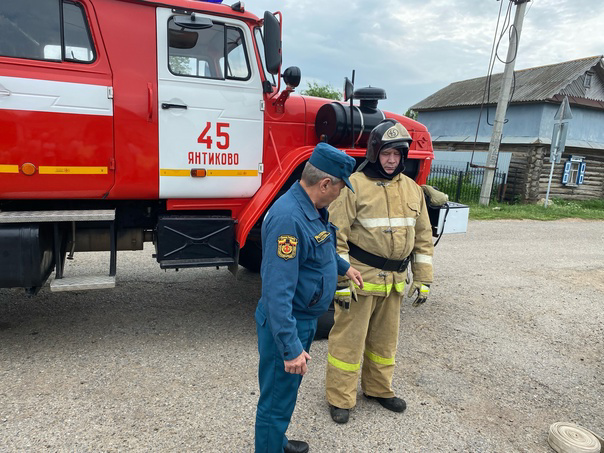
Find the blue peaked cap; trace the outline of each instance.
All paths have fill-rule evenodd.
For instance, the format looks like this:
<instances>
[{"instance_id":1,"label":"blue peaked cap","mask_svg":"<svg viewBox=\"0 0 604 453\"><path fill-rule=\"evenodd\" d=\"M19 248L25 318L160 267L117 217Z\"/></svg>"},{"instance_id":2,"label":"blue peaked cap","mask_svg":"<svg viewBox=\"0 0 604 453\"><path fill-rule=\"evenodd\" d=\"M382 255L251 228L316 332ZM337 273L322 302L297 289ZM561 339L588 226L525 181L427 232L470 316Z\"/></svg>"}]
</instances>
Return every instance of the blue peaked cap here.
<instances>
[{"instance_id":1,"label":"blue peaked cap","mask_svg":"<svg viewBox=\"0 0 604 453\"><path fill-rule=\"evenodd\" d=\"M330 175L343 180L347 187L354 192L354 191L348 177L353 173L356 162L355 159L336 148L326 143L320 142L315 148L309 160L312 165Z\"/></svg>"}]
</instances>

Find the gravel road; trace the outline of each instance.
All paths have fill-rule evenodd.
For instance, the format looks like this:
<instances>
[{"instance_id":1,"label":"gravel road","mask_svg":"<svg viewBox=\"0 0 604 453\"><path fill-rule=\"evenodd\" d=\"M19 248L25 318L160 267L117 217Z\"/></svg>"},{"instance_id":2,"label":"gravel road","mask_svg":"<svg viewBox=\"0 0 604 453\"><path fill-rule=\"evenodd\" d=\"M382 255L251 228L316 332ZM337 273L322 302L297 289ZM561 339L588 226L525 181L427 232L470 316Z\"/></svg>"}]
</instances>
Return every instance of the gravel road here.
<instances>
[{"instance_id":1,"label":"gravel road","mask_svg":"<svg viewBox=\"0 0 604 453\"><path fill-rule=\"evenodd\" d=\"M427 304L415 309L406 300L402 312L394 389L409 402L405 414L391 414L373 402L360 398L347 426L332 423L323 394L327 341L314 342L310 370L303 382L289 433L290 438L309 440L312 452L551 452L546 440L549 424L569 420L603 434L604 422L604 222L568 220L551 222L523 221L471 221L467 234L445 236L436 249L435 267L436 281ZM145 252L122 252L118 258L118 288L111 290L52 294L46 287L33 299L16 290L0 289L0 451L153 451L252 452L253 426L258 393L256 376L257 356L253 313L260 291L260 277L242 269L237 280L226 270L202 269L164 272L159 269L148 248ZM75 262L103 272L108 266L107 255L79 254ZM81 271L70 263L66 273L74 275Z\"/></svg>"}]
</instances>

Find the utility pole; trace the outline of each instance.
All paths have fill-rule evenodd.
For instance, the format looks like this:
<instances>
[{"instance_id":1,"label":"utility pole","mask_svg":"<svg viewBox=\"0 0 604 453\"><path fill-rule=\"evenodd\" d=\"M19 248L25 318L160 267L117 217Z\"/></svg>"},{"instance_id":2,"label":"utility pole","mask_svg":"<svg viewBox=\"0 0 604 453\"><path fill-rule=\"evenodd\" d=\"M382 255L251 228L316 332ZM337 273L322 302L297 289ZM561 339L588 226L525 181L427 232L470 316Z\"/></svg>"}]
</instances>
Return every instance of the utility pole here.
<instances>
[{"instance_id":1,"label":"utility pole","mask_svg":"<svg viewBox=\"0 0 604 453\"><path fill-rule=\"evenodd\" d=\"M516 4L516 11L513 26L515 31L510 34L509 44L504 72L502 78L501 87L494 122L493 130L490 143L480 195L479 203L488 207L494 178L499 149L502 137L503 127L508 103L509 103L515 63L526 7L526 4L531 0L509 0Z\"/></svg>"}]
</instances>

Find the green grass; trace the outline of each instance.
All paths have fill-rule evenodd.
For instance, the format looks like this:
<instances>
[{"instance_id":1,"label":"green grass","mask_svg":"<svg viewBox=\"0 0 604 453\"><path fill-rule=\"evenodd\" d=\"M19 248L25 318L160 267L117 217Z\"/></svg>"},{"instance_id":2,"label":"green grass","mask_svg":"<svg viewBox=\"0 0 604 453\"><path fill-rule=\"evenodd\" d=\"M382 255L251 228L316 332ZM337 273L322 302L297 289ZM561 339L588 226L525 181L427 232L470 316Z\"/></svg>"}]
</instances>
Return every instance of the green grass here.
<instances>
[{"instance_id":1,"label":"green grass","mask_svg":"<svg viewBox=\"0 0 604 453\"><path fill-rule=\"evenodd\" d=\"M565 218L573 218L595 220L604 220L604 199L600 199L580 201L574 201L559 199L552 199L553 203L546 208L542 206L534 204L511 204L491 202L489 206L483 206L476 203L470 203L470 219L481 220L512 219L547 220L555 220Z\"/></svg>"}]
</instances>

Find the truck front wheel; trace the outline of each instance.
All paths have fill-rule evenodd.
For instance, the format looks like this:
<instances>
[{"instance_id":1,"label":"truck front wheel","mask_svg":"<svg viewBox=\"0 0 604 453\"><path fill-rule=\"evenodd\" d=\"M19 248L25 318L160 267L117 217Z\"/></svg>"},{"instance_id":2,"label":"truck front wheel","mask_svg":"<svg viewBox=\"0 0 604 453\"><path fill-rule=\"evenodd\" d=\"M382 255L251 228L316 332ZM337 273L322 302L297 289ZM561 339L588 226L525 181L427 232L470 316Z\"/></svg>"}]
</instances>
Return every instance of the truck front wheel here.
<instances>
[{"instance_id":1,"label":"truck front wheel","mask_svg":"<svg viewBox=\"0 0 604 453\"><path fill-rule=\"evenodd\" d=\"M261 243L257 241L248 241L244 247L240 250L239 259L239 264L241 265L250 271L256 273L260 272L261 263L262 259L262 254Z\"/></svg>"},{"instance_id":2,"label":"truck front wheel","mask_svg":"<svg viewBox=\"0 0 604 453\"><path fill-rule=\"evenodd\" d=\"M317 329L315 335L314 340L318 340L327 339L330 331L333 326L334 322L334 316L335 312L333 300L328 309L322 316L318 318Z\"/></svg>"}]
</instances>

